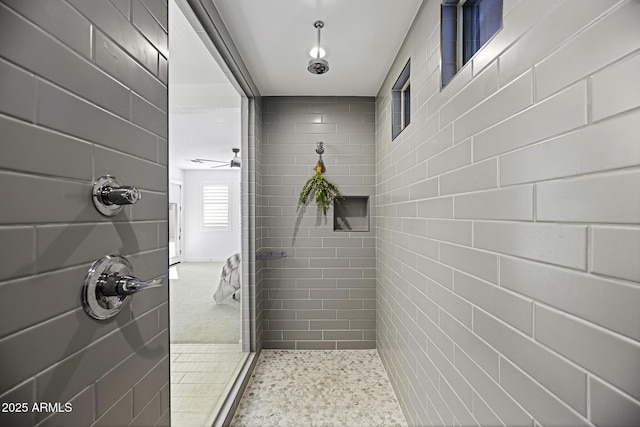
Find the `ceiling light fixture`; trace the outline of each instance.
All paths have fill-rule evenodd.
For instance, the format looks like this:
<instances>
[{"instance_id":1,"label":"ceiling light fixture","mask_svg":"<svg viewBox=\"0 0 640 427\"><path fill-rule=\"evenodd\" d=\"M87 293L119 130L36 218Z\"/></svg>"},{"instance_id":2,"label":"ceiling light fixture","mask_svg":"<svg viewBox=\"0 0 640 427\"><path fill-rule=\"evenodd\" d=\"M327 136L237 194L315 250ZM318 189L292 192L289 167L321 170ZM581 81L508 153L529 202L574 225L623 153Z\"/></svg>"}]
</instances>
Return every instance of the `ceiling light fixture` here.
<instances>
[{"instance_id":1,"label":"ceiling light fixture","mask_svg":"<svg viewBox=\"0 0 640 427\"><path fill-rule=\"evenodd\" d=\"M316 57L309 61L308 67L308 71L313 74L323 74L329 71L329 65L327 61L321 57L320 53L321 28L323 28L324 24L322 21L316 21L313 26L318 29L318 40L316 52Z\"/></svg>"}]
</instances>

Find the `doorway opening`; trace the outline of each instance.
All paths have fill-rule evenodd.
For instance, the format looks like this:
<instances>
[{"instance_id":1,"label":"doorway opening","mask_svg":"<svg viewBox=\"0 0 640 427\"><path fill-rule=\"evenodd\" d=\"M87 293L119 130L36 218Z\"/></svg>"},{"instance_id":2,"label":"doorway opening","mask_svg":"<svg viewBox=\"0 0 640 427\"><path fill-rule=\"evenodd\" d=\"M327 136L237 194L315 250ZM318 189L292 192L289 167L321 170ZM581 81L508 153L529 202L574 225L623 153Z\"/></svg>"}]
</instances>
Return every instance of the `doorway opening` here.
<instances>
[{"instance_id":1,"label":"doorway opening","mask_svg":"<svg viewBox=\"0 0 640 427\"><path fill-rule=\"evenodd\" d=\"M225 66L185 0L169 0L170 63L169 82L169 253L170 274L169 293L171 372L171 417L173 426L211 426L216 418L247 359L249 346L242 338L250 335L243 328L249 325L242 320L247 295L243 295L241 257L243 244L241 207L242 193L242 141L247 105L246 98Z\"/></svg>"}]
</instances>

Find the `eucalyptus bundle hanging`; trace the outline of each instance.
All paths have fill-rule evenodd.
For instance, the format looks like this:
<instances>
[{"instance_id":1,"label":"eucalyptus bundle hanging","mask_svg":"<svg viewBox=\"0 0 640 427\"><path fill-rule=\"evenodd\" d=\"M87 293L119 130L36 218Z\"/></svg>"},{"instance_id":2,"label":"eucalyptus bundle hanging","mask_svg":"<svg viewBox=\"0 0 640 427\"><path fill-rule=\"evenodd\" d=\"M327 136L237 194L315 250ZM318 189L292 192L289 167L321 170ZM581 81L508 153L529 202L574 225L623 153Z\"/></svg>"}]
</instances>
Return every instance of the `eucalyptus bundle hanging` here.
<instances>
[{"instance_id":1,"label":"eucalyptus bundle hanging","mask_svg":"<svg viewBox=\"0 0 640 427\"><path fill-rule=\"evenodd\" d=\"M318 206L322 208L324 216L326 216L328 209L332 202L338 202L341 198L341 194L337 187L323 176L324 167L321 158L315 168L316 173L304 184L298 199L297 210L299 210L302 205L306 205L312 197L315 200Z\"/></svg>"}]
</instances>

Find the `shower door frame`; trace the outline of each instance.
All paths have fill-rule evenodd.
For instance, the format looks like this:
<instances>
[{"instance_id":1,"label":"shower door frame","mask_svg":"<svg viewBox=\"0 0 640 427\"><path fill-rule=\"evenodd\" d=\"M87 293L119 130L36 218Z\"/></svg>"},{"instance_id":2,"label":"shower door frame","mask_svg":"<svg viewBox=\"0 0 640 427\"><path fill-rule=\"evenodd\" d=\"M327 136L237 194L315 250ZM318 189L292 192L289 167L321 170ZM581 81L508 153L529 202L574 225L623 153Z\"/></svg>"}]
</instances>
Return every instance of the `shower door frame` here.
<instances>
[{"instance_id":1,"label":"shower door frame","mask_svg":"<svg viewBox=\"0 0 640 427\"><path fill-rule=\"evenodd\" d=\"M241 235L242 274L241 297L241 333L242 351L248 353L245 361L233 383L218 412L209 419L207 424L216 427L229 424L257 361L261 349L257 344L255 328L257 324L255 308L258 304L255 293L255 160L250 154L255 151L250 124L256 123L255 97L260 94L248 75L246 68L237 66L239 56L221 19L211 0L175 0L185 17L198 32L206 34L202 39L214 59L221 67L241 97L241 153L246 153L242 160L241 175L241 222L242 226ZM229 47L233 47L233 52Z\"/></svg>"}]
</instances>

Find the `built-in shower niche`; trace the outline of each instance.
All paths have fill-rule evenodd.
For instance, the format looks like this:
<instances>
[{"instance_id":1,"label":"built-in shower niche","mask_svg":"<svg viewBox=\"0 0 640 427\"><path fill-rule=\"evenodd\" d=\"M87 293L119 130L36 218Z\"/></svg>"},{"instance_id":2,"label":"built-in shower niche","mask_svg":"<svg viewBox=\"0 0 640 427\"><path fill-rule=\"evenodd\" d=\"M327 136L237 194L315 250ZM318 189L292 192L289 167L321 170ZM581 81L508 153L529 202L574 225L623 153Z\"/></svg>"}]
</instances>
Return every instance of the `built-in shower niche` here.
<instances>
[{"instance_id":1,"label":"built-in shower niche","mask_svg":"<svg viewBox=\"0 0 640 427\"><path fill-rule=\"evenodd\" d=\"M341 200L334 204L334 214L333 231L356 232L360 231L364 232L369 231L370 227L369 214L369 196L342 196Z\"/></svg>"}]
</instances>

